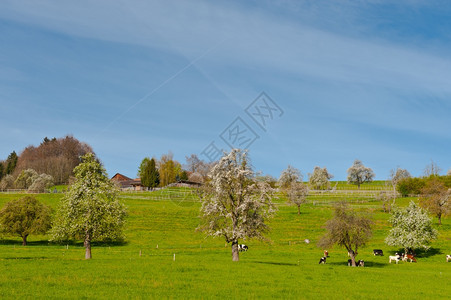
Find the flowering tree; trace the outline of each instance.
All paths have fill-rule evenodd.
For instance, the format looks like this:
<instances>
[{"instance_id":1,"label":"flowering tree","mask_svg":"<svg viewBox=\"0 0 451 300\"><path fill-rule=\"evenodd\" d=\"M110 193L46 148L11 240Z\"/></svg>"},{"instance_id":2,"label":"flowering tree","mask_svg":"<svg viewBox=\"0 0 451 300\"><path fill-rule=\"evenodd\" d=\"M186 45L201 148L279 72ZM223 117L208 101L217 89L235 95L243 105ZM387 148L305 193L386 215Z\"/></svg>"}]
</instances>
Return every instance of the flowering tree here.
<instances>
[{"instance_id":1,"label":"flowering tree","mask_svg":"<svg viewBox=\"0 0 451 300\"><path fill-rule=\"evenodd\" d=\"M117 240L122 238L122 230L124 225L126 212L124 206L117 198L117 188L108 178L105 170L91 152L82 157L82 163L74 168L74 172L76 180L70 187L69 191L62 200L58 209L52 231L52 240L66 240L70 238L80 238L84 240L84 245L86 249L85 258L91 260L91 241Z\"/></svg>"},{"instance_id":2,"label":"flowering tree","mask_svg":"<svg viewBox=\"0 0 451 300\"><path fill-rule=\"evenodd\" d=\"M385 240L386 244L390 246L399 246L405 248L405 254L410 249L421 248L428 249L428 243L437 237L437 231L432 228L432 220L424 210L412 201L411 201L408 207L401 209L394 209L390 218L389 221L393 226Z\"/></svg>"},{"instance_id":3,"label":"flowering tree","mask_svg":"<svg viewBox=\"0 0 451 300\"><path fill-rule=\"evenodd\" d=\"M318 166L315 166L313 172L314 173L309 174L309 182L314 189L330 189L330 184L329 180L334 177L333 176L333 175L329 173L326 167L322 168Z\"/></svg>"},{"instance_id":4,"label":"flowering tree","mask_svg":"<svg viewBox=\"0 0 451 300\"><path fill-rule=\"evenodd\" d=\"M407 178L411 178L411 174L405 169L399 168L399 167L395 170L392 169L390 172L390 179L393 186L395 188L398 183L399 182L403 179Z\"/></svg>"},{"instance_id":5,"label":"flowering tree","mask_svg":"<svg viewBox=\"0 0 451 300\"><path fill-rule=\"evenodd\" d=\"M201 213L204 222L198 227L208 235L213 236L221 236L225 238L226 242L232 244L232 257L233 261L238 261L239 257L238 244L240 239L253 238L263 239L263 234L268 231L268 227L265 223L266 219L271 216L275 209L271 201L272 195L272 190L266 182L258 182L254 180L254 173L250 166L247 154L244 150L234 149L229 153L224 155L210 172L201 197L202 202Z\"/></svg>"},{"instance_id":6,"label":"flowering tree","mask_svg":"<svg viewBox=\"0 0 451 300\"><path fill-rule=\"evenodd\" d=\"M279 187L282 189L286 189L290 188L291 184L294 182L302 181L303 177L299 169L295 168L290 165L288 165L288 166L281 174L278 181Z\"/></svg>"},{"instance_id":7,"label":"flowering tree","mask_svg":"<svg viewBox=\"0 0 451 300\"><path fill-rule=\"evenodd\" d=\"M348 175L347 179L348 183L355 184L357 185L360 190L360 184L367 182L372 182L375 175L372 169L364 166L362 162L359 160L355 160L353 164L347 171Z\"/></svg>"},{"instance_id":8,"label":"flowering tree","mask_svg":"<svg viewBox=\"0 0 451 300\"><path fill-rule=\"evenodd\" d=\"M297 206L298 210L298 215L300 215L300 206L306 202L306 198L308 194L308 189L306 185L301 182L293 182L287 190L286 189L288 202L292 204Z\"/></svg>"}]
</instances>

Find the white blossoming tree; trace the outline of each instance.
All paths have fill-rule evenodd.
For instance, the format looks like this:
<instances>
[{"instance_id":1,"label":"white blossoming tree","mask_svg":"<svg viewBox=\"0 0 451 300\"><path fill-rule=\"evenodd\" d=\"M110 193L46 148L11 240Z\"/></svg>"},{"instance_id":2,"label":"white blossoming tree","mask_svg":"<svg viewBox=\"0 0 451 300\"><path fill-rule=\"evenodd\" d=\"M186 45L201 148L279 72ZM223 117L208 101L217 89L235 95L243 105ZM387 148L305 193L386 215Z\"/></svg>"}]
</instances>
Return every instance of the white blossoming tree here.
<instances>
[{"instance_id":1,"label":"white blossoming tree","mask_svg":"<svg viewBox=\"0 0 451 300\"><path fill-rule=\"evenodd\" d=\"M299 169L292 167L294 166L288 165L288 167L284 170L282 172L279 178L278 183L279 187L282 189L289 189L292 183L295 182L302 182L303 178L303 177Z\"/></svg>"},{"instance_id":2,"label":"white blossoming tree","mask_svg":"<svg viewBox=\"0 0 451 300\"><path fill-rule=\"evenodd\" d=\"M437 231L432 228L432 219L428 216L427 212L412 201L411 201L408 207L401 209L400 208L394 209L389 220L392 225L392 228L385 240L386 244L390 246L397 246L405 248L405 253L408 253L409 249L423 248L427 250L429 248L428 243L437 237Z\"/></svg>"},{"instance_id":3,"label":"white blossoming tree","mask_svg":"<svg viewBox=\"0 0 451 300\"><path fill-rule=\"evenodd\" d=\"M52 230L52 240L58 241L67 240L71 238L83 239L86 251L85 256L86 259L91 259L91 241L98 241L119 240L123 238L122 232L125 220L126 211L124 206L117 198L118 189L114 185L108 178L105 170L91 152L82 157L82 162L78 166L74 168L75 182L71 185L69 190L59 205Z\"/></svg>"},{"instance_id":4,"label":"white blossoming tree","mask_svg":"<svg viewBox=\"0 0 451 300\"><path fill-rule=\"evenodd\" d=\"M302 174L299 169L295 168L289 164L285 170L283 170L279 178L278 183L280 190L286 197L289 204L297 205L298 211L298 215L300 215L300 205L306 202L306 198L308 194L308 189L306 185L302 182L303 178Z\"/></svg>"},{"instance_id":5,"label":"white blossoming tree","mask_svg":"<svg viewBox=\"0 0 451 300\"><path fill-rule=\"evenodd\" d=\"M249 163L248 157L245 151L238 149L233 149L230 153L226 153L214 167L210 172L201 197L202 202L201 213L203 222L198 228L211 236L221 236L225 238L226 242L232 244L232 261L239 261L239 256L238 245L240 239L253 238L264 239L263 234L269 230L265 220L273 214L275 207L271 201L272 197L272 190L268 183L255 181L254 174Z\"/></svg>"},{"instance_id":6,"label":"white blossoming tree","mask_svg":"<svg viewBox=\"0 0 451 300\"><path fill-rule=\"evenodd\" d=\"M348 183L357 185L360 190L360 184L367 182L372 182L375 175L372 169L364 166L362 162L361 161L356 159L353 164L347 171L348 175L347 179Z\"/></svg>"},{"instance_id":7,"label":"white blossoming tree","mask_svg":"<svg viewBox=\"0 0 451 300\"><path fill-rule=\"evenodd\" d=\"M308 194L308 186L301 182L293 182L287 190L286 190L288 202L292 204L297 206L298 210L298 215L300 215L300 206L305 203L306 203L306 199Z\"/></svg>"},{"instance_id":8,"label":"white blossoming tree","mask_svg":"<svg viewBox=\"0 0 451 300\"><path fill-rule=\"evenodd\" d=\"M314 173L309 174L309 182L311 186L315 189L330 189L330 184L329 180L333 178L333 175L329 173L326 167L322 168L318 166L315 166L313 172Z\"/></svg>"}]
</instances>

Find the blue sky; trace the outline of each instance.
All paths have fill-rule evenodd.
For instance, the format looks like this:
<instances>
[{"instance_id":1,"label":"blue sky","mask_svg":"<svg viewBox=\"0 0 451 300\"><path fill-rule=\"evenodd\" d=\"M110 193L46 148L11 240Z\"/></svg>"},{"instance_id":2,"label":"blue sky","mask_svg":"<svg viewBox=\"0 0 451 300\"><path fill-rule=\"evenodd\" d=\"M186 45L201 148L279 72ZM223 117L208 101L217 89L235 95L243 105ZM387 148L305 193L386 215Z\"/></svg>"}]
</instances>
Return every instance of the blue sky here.
<instances>
[{"instance_id":1,"label":"blue sky","mask_svg":"<svg viewBox=\"0 0 451 300\"><path fill-rule=\"evenodd\" d=\"M447 1L384 0L352 1L129 1L7 1L0 2L0 158L5 159L12 150L19 152L26 146L39 144L44 137L59 137L71 134L92 146L111 176L118 172L134 177L141 159L173 151L176 159L184 164L186 155L197 153L203 159L202 152L212 141L221 150L229 147L220 136L238 116L259 137L248 147L255 169L277 177L290 164L300 169L305 175L317 165L326 166L336 179L345 180L347 169L356 158L374 170L378 179L387 179L390 169L400 166L418 177L433 159L445 172L451 167L451 83L451 4ZM244 111L264 91L283 112L268 120L263 129Z\"/></svg>"}]
</instances>

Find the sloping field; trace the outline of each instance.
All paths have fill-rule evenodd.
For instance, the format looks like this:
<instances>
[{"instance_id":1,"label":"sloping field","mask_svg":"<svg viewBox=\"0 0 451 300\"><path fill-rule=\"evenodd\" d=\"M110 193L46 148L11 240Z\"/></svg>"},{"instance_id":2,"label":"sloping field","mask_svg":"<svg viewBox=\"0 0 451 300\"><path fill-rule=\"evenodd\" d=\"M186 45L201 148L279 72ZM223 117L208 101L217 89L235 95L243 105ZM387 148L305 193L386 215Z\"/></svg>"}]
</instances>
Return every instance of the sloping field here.
<instances>
[{"instance_id":1,"label":"sloping field","mask_svg":"<svg viewBox=\"0 0 451 300\"><path fill-rule=\"evenodd\" d=\"M200 205L194 193L189 190L172 189L145 193L125 193L121 196L128 207L127 241L122 244L95 244L93 250L93 260L84 261L84 250L80 241L65 245L49 244L46 236L29 236L30 246L22 247L19 238L3 236L0 242L0 297L5 298L230 298L261 298L382 299L445 299L451 295L451 263L446 263L445 254L451 254L451 219L444 219L444 225L439 228L439 239L433 243L430 251L419 253L418 263L388 264L388 255L399 250L386 246L383 241L389 229L387 221L389 214L382 212L382 204L369 197L356 200L349 196L349 200L355 208L367 212L374 220L374 237L366 248L359 250L358 259L365 259L365 268L349 268L346 264L348 258L344 249L328 249L330 256L325 266L317 264L324 250L316 247L317 240L323 233L322 225L332 214L332 204L338 199L328 195L316 196L301 207L302 214L298 216L295 207L286 205L282 198L276 200L279 211L270 223L272 230L268 236L271 242L245 241L250 250L240 254L240 262L232 263L230 247L221 239L206 238L202 233L196 231ZM36 195L42 201L55 207L62 194ZM0 194L0 206L10 200L21 195ZM376 257L371 254L374 248L384 249L385 257ZM397 199L398 205L406 205L410 199Z\"/></svg>"}]
</instances>

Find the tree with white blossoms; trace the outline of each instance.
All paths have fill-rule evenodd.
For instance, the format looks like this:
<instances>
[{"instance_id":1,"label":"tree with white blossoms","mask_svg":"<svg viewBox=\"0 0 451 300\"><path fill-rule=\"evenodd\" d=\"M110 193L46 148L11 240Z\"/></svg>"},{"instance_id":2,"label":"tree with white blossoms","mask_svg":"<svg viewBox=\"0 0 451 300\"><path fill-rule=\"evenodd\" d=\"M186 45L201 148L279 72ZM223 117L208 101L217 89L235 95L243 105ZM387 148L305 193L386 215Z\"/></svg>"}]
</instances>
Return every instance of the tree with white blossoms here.
<instances>
[{"instance_id":1,"label":"tree with white blossoms","mask_svg":"<svg viewBox=\"0 0 451 300\"><path fill-rule=\"evenodd\" d=\"M314 173L309 173L309 182L311 186L315 189L330 189L330 184L329 180L333 178L333 175L329 173L326 167L322 168L318 166L315 166L313 172Z\"/></svg>"},{"instance_id":2,"label":"tree with white blossoms","mask_svg":"<svg viewBox=\"0 0 451 300\"><path fill-rule=\"evenodd\" d=\"M85 259L91 259L91 241L102 241L121 240L123 237L123 230L126 212L125 207L117 198L118 191L113 182L109 180L105 170L91 152L82 157L82 162L78 166L74 168L75 182L71 185L69 190L59 205L52 230L52 240L59 241L67 240L71 238L83 239L85 248Z\"/></svg>"},{"instance_id":3,"label":"tree with white blossoms","mask_svg":"<svg viewBox=\"0 0 451 300\"><path fill-rule=\"evenodd\" d=\"M288 202L292 204L297 206L298 210L298 215L300 215L300 205L306 203L306 199L308 194L308 186L301 182L293 182L287 190L286 190Z\"/></svg>"},{"instance_id":4,"label":"tree with white blossoms","mask_svg":"<svg viewBox=\"0 0 451 300\"><path fill-rule=\"evenodd\" d=\"M395 188L398 182L403 179L407 178L411 178L411 174L405 169L403 169L399 167L398 166L396 170L392 169L390 172L390 180L394 188Z\"/></svg>"},{"instance_id":5,"label":"tree with white blossoms","mask_svg":"<svg viewBox=\"0 0 451 300\"><path fill-rule=\"evenodd\" d=\"M286 169L282 171L278 181L279 187L282 189L286 189L290 188L291 184L294 182L302 182L303 178L303 177L299 169L292 167L294 166L288 165Z\"/></svg>"},{"instance_id":6,"label":"tree with white blossoms","mask_svg":"<svg viewBox=\"0 0 451 300\"><path fill-rule=\"evenodd\" d=\"M372 169L364 166L362 162L361 161L356 159L353 164L347 171L348 175L347 178L347 182L351 184L356 184L360 190L360 184L367 182L372 182L375 175Z\"/></svg>"},{"instance_id":7,"label":"tree with white blossoms","mask_svg":"<svg viewBox=\"0 0 451 300\"><path fill-rule=\"evenodd\" d=\"M41 174L36 178L28 189L28 191L35 192L45 192L46 188L47 189L54 185L54 180L52 176L47 174L43 174L45 173Z\"/></svg>"},{"instance_id":8,"label":"tree with white blossoms","mask_svg":"<svg viewBox=\"0 0 451 300\"><path fill-rule=\"evenodd\" d=\"M288 203L292 204L297 206L298 210L298 215L300 215L300 205L306 202L306 198L308 194L308 189L306 185L302 182L303 176L299 169L295 168L290 165L288 165L287 169L283 170L279 178L278 183L281 192L284 193L287 198Z\"/></svg>"},{"instance_id":9,"label":"tree with white blossoms","mask_svg":"<svg viewBox=\"0 0 451 300\"><path fill-rule=\"evenodd\" d=\"M272 189L267 182L259 182L254 180L254 173L250 165L247 152L239 149L232 149L230 153L226 153L214 167L210 172L201 197L202 204L201 211L203 222L198 228L211 236L221 236L225 238L226 242L232 244L232 261L239 261L239 257L238 244L241 239L251 238L264 239L263 234L269 230L268 226L265 222L267 218L271 217L276 208L272 202Z\"/></svg>"},{"instance_id":10,"label":"tree with white blossoms","mask_svg":"<svg viewBox=\"0 0 451 300\"><path fill-rule=\"evenodd\" d=\"M412 201L411 201L408 207L404 208L395 208L392 212L389 222L391 223L392 228L385 240L385 243L390 246L394 246L403 247L407 254L409 249L423 248L427 250L429 248L428 243L437 237L437 231L432 228L432 219L428 216L427 212Z\"/></svg>"}]
</instances>

